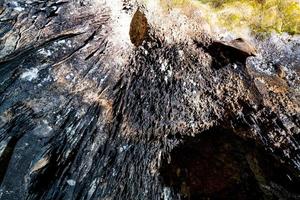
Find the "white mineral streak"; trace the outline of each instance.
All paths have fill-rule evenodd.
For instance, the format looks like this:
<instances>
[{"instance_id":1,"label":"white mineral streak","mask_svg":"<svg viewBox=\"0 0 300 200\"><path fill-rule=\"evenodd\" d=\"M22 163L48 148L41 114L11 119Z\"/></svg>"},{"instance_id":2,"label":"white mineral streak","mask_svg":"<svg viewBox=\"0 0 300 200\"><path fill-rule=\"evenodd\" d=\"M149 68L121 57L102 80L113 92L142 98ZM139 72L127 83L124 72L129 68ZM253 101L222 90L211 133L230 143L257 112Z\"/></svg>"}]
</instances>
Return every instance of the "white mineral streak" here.
<instances>
[{"instance_id":1,"label":"white mineral streak","mask_svg":"<svg viewBox=\"0 0 300 200\"><path fill-rule=\"evenodd\" d=\"M8 144L8 140L2 140L0 143L0 157L6 148Z\"/></svg>"},{"instance_id":2,"label":"white mineral streak","mask_svg":"<svg viewBox=\"0 0 300 200\"><path fill-rule=\"evenodd\" d=\"M189 7L190 11L189 15L192 16L187 16L183 9L175 8L171 9L168 11L164 10L161 5L160 0L152 0L147 2L145 7L147 11L146 16L151 27L153 27L163 35L166 42L171 43L183 42L191 41L191 38L195 38L204 32L210 32L210 28L206 26L207 24L203 21L201 17L201 13L196 11L193 7Z\"/></svg>"},{"instance_id":3,"label":"white mineral streak","mask_svg":"<svg viewBox=\"0 0 300 200\"><path fill-rule=\"evenodd\" d=\"M52 55L52 51L50 50L46 50L45 48L41 48L43 49L38 50L38 54L39 53L44 56L48 57Z\"/></svg>"},{"instance_id":4,"label":"white mineral streak","mask_svg":"<svg viewBox=\"0 0 300 200\"><path fill-rule=\"evenodd\" d=\"M292 76L290 69L296 67L300 65L300 36L292 36L285 33L281 34L276 33L272 33L268 38L261 40L255 40L256 48L260 53L258 56L248 59L248 63L258 71L263 73L267 75L274 75L275 72L272 63L280 63L286 72L288 76Z\"/></svg>"},{"instance_id":5,"label":"white mineral streak","mask_svg":"<svg viewBox=\"0 0 300 200\"><path fill-rule=\"evenodd\" d=\"M77 185L76 184L76 181L72 179L68 179L70 180L67 180L68 185L73 186Z\"/></svg>"},{"instance_id":6,"label":"white mineral streak","mask_svg":"<svg viewBox=\"0 0 300 200\"><path fill-rule=\"evenodd\" d=\"M12 0L11 5L12 5L14 10L18 12L20 12L24 10L24 8L19 5L19 2L13 1Z\"/></svg>"},{"instance_id":7,"label":"white mineral streak","mask_svg":"<svg viewBox=\"0 0 300 200\"><path fill-rule=\"evenodd\" d=\"M113 59L110 60L112 61L111 65L115 65L119 66L123 65L127 62L128 58L128 57L133 49L133 45L131 42L129 34L131 19L132 19L133 13L126 13L123 9L123 1L121 0L113 0L115 1L107 0L91 0L95 2L96 8L103 6L103 4L107 6L111 13L111 21L110 25L111 31L108 38L110 46L109 48L112 48L111 55L110 55Z\"/></svg>"},{"instance_id":8,"label":"white mineral streak","mask_svg":"<svg viewBox=\"0 0 300 200\"><path fill-rule=\"evenodd\" d=\"M51 132L54 129L50 126L49 125L48 121L44 120L43 119L40 123L33 131L34 134L40 137L46 137L50 136Z\"/></svg>"},{"instance_id":9,"label":"white mineral streak","mask_svg":"<svg viewBox=\"0 0 300 200\"><path fill-rule=\"evenodd\" d=\"M113 21L113 26L112 24L113 30L112 35L111 35L113 39L116 43L121 44L119 43L126 45L131 45L129 34L131 20L132 18L132 16L128 14L123 11L123 2L122 0L118 0L112 1L109 0L107 4L108 4L111 10L112 17Z\"/></svg>"},{"instance_id":10,"label":"white mineral streak","mask_svg":"<svg viewBox=\"0 0 300 200\"><path fill-rule=\"evenodd\" d=\"M171 189L168 187L164 187L163 190L163 199L166 200L170 200L171 199L170 194L171 196Z\"/></svg>"},{"instance_id":11,"label":"white mineral streak","mask_svg":"<svg viewBox=\"0 0 300 200\"><path fill-rule=\"evenodd\" d=\"M90 188L88 192L88 198L86 199L90 199L96 190L97 189L97 185L98 179L94 179L90 186Z\"/></svg>"},{"instance_id":12,"label":"white mineral streak","mask_svg":"<svg viewBox=\"0 0 300 200\"><path fill-rule=\"evenodd\" d=\"M30 69L29 69L21 74L20 77L22 79L29 81L31 81L38 78L38 72L39 72L38 68L32 68Z\"/></svg>"}]
</instances>

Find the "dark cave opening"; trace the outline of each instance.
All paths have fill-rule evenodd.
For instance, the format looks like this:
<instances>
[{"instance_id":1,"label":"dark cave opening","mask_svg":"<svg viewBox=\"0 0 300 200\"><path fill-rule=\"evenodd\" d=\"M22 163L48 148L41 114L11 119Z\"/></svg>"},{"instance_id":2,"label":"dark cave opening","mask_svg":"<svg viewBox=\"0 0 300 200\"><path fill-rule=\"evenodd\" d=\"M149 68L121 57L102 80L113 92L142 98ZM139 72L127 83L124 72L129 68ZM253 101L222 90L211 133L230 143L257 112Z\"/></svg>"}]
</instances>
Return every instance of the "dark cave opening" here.
<instances>
[{"instance_id":1,"label":"dark cave opening","mask_svg":"<svg viewBox=\"0 0 300 200\"><path fill-rule=\"evenodd\" d=\"M176 193L180 195L181 199L250 199L300 199L300 193L299 188L300 182L299 175L285 164L278 160L270 154L261 146L251 141L247 141L239 137L230 130L217 127L204 132L195 137L188 137L184 138L182 143L171 152L171 162L164 161L160 171L164 185L171 188Z\"/></svg>"}]
</instances>

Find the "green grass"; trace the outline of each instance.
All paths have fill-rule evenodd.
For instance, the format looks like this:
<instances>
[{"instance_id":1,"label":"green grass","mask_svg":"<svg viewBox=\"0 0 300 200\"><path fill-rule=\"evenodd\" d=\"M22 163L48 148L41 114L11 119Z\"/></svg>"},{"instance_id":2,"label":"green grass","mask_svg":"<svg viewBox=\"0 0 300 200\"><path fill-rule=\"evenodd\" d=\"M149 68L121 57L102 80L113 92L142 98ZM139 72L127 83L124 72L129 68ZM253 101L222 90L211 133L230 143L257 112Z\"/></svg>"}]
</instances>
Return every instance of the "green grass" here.
<instances>
[{"instance_id":1,"label":"green grass","mask_svg":"<svg viewBox=\"0 0 300 200\"><path fill-rule=\"evenodd\" d=\"M162 7L167 10L174 8L181 8L186 13L198 9L202 12L202 16L206 19L213 29L221 27L240 35L251 33L267 33L276 32L281 33L285 32L293 35L296 34L300 34L300 0L160 0ZM152 1L150 0L141 0L144 1ZM194 9L188 9L192 7Z\"/></svg>"},{"instance_id":2,"label":"green grass","mask_svg":"<svg viewBox=\"0 0 300 200\"><path fill-rule=\"evenodd\" d=\"M204 5L206 8L205 18L213 23L217 23L222 26L223 26L232 31L238 31L244 28L249 28L253 32L271 32L275 31L280 33L282 32L286 32L290 34L300 34L300 2L297 0L199 0L200 7Z\"/></svg>"}]
</instances>

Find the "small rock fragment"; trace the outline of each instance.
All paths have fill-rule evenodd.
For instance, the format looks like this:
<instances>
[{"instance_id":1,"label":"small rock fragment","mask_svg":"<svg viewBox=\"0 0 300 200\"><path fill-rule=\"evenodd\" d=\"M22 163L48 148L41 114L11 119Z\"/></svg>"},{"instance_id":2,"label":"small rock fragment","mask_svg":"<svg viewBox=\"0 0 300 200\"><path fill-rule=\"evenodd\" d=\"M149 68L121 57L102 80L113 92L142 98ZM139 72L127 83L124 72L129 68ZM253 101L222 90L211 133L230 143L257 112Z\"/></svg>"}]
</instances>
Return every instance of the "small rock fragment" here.
<instances>
[{"instance_id":1,"label":"small rock fragment","mask_svg":"<svg viewBox=\"0 0 300 200\"><path fill-rule=\"evenodd\" d=\"M256 49L250 44L243 39L242 38L238 38L229 42L219 41L214 41L210 46L206 47L200 44L200 46L198 43L198 46L204 48L204 50L208 52L213 58L213 62L212 64L213 68L219 69L220 68L229 64L230 63L239 63L244 65L246 63L246 59L251 56L255 56L256 54Z\"/></svg>"},{"instance_id":2,"label":"small rock fragment","mask_svg":"<svg viewBox=\"0 0 300 200\"><path fill-rule=\"evenodd\" d=\"M36 172L37 171L41 169L46 166L49 162L49 161L48 157L44 158L43 158L38 161L33 167L30 173Z\"/></svg>"},{"instance_id":3,"label":"small rock fragment","mask_svg":"<svg viewBox=\"0 0 300 200\"><path fill-rule=\"evenodd\" d=\"M244 53L245 55L250 56L256 56L257 54L257 50L253 47L254 46L242 38L238 38L234 40L233 40L228 43L228 46L230 46ZM224 43L225 45L227 44L225 43Z\"/></svg>"},{"instance_id":4,"label":"small rock fragment","mask_svg":"<svg viewBox=\"0 0 300 200\"><path fill-rule=\"evenodd\" d=\"M68 179L70 180L67 180L68 185L73 186L77 185L76 184L76 181L72 179Z\"/></svg>"}]
</instances>

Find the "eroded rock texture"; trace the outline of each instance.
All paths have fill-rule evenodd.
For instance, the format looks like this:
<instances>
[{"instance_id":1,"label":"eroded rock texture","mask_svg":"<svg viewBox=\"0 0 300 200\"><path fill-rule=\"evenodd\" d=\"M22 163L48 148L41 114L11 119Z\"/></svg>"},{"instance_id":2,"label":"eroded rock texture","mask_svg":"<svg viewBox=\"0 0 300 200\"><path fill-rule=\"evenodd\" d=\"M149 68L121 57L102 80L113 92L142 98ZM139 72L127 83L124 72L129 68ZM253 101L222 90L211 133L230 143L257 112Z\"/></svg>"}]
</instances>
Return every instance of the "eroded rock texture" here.
<instances>
[{"instance_id":1,"label":"eroded rock texture","mask_svg":"<svg viewBox=\"0 0 300 200\"><path fill-rule=\"evenodd\" d=\"M299 134L299 87L300 39L288 36L255 40L258 57L245 59L242 51L213 47L220 40L217 36L206 31L197 13L187 16L177 10L166 12L150 3L140 7L134 1L74 0L5 0L0 3L0 200L105 199L269 199L300 199L299 182L300 169ZM129 27L137 23L141 30ZM138 18L131 20L138 9Z\"/></svg>"}]
</instances>

